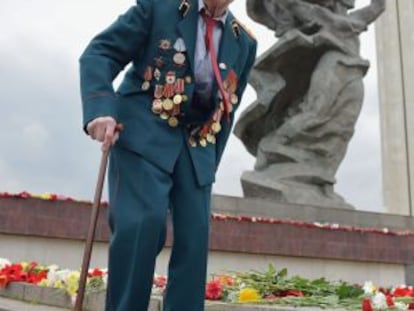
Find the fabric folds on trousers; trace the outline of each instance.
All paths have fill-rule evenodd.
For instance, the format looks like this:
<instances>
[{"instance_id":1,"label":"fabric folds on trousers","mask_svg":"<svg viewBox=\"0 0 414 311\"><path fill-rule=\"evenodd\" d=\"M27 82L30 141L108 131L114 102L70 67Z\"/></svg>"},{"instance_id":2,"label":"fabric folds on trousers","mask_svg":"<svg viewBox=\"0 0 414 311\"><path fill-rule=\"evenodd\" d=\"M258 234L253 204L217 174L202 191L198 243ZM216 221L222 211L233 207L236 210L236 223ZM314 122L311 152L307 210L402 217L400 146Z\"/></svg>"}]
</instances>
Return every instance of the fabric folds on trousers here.
<instances>
[{"instance_id":1,"label":"fabric folds on trousers","mask_svg":"<svg viewBox=\"0 0 414 311\"><path fill-rule=\"evenodd\" d=\"M111 151L109 175L109 195L110 199L109 222L112 233L109 254L109 269L106 311L147 311L153 280L155 260L164 243L167 214L169 209L173 223L174 241L169 264L168 281L164 302L164 311L203 311L205 290L210 210L211 185L199 187L195 175L188 149L185 144L176 163L172 174L161 169L134 152L116 146Z\"/></svg>"}]
</instances>

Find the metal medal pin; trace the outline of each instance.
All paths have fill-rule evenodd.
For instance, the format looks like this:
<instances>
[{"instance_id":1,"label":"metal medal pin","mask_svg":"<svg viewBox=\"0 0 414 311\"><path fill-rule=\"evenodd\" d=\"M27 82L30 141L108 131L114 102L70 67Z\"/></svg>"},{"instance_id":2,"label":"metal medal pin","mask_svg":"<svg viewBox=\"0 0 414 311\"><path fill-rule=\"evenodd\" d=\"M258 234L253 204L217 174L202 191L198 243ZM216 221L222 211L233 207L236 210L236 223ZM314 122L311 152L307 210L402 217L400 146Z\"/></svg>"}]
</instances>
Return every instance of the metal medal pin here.
<instances>
[{"instance_id":1,"label":"metal medal pin","mask_svg":"<svg viewBox=\"0 0 414 311\"><path fill-rule=\"evenodd\" d=\"M145 91L149 90L150 86L150 82L152 79L152 68L151 66L147 66L144 73L144 80L145 80L142 84L141 88Z\"/></svg>"},{"instance_id":2,"label":"metal medal pin","mask_svg":"<svg viewBox=\"0 0 414 311\"><path fill-rule=\"evenodd\" d=\"M214 135L209 133L206 138L208 139L206 140L210 143L215 144L216 142L215 136Z\"/></svg>"},{"instance_id":3,"label":"metal medal pin","mask_svg":"<svg viewBox=\"0 0 414 311\"><path fill-rule=\"evenodd\" d=\"M184 53L178 52L174 54L173 59L174 63L178 65L183 65L185 63L186 59L186 57Z\"/></svg>"},{"instance_id":4,"label":"metal medal pin","mask_svg":"<svg viewBox=\"0 0 414 311\"><path fill-rule=\"evenodd\" d=\"M202 147L206 147L207 146L207 142L205 138L201 138L199 141L199 142Z\"/></svg>"},{"instance_id":5,"label":"metal medal pin","mask_svg":"<svg viewBox=\"0 0 414 311\"><path fill-rule=\"evenodd\" d=\"M179 7L179 11L181 12L184 17L185 17L188 12L190 8L190 5L188 1L187 0L183 0L180 5Z\"/></svg>"},{"instance_id":6,"label":"metal medal pin","mask_svg":"<svg viewBox=\"0 0 414 311\"><path fill-rule=\"evenodd\" d=\"M176 73L172 71L168 71L166 74L165 80L167 84L174 84L176 80Z\"/></svg>"},{"instance_id":7,"label":"metal medal pin","mask_svg":"<svg viewBox=\"0 0 414 311\"><path fill-rule=\"evenodd\" d=\"M170 117L169 116L168 113L164 112L163 111L160 115L161 119L166 120Z\"/></svg>"},{"instance_id":8,"label":"metal medal pin","mask_svg":"<svg viewBox=\"0 0 414 311\"><path fill-rule=\"evenodd\" d=\"M159 47L160 49L165 51L170 49L171 48L171 44L170 40L166 39L161 39L159 42Z\"/></svg>"},{"instance_id":9,"label":"metal medal pin","mask_svg":"<svg viewBox=\"0 0 414 311\"><path fill-rule=\"evenodd\" d=\"M187 76L185 77L185 81L187 84L191 84L192 82L192 77L191 76Z\"/></svg>"},{"instance_id":10,"label":"metal medal pin","mask_svg":"<svg viewBox=\"0 0 414 311\"><path fill-rule=\"evenodd\" d=\"M158 82L161 76L161 73L159 69L157 67L154 71L154 77Z\"/></svg>"},{"instance_id":11,"label":"metal medal pin","mask_svg":"<svg viewBox=\"0 0 414 311\"><path fill-rule=\"evenodd\" d=\"M176 94L173 98L173 101L175 105L179 105L181 104L183 100L182 101L182 96L180 94Z\"/></svg>"},{"instance_id":12,"label":"metal medal pin","mask_svg":"<svg viewBox=\"0 0 414 311\"><path fill-rule=\"evenodd\" d=\"M159 114L161 113L163 109L162 102L160 99L155 99L152 104L152 110L155 114Z\"/></svg>"},{"instance_id":13,"label":"metal medal pin","mask_svg":"<svg viewBox=\"0 0 414 311\"><path fill-rule=\"evenodd\" d=\"M157 84L155 87L154 92L154 96L156 99L160 99L161 98L163 94L164 86L162 85Z\"/></svg>"},{"instance_id":14,"label":"metal medal pin","mask_svg":"<svg viewBox=\"0 0 414 311\"><path fill-rule=\"evenodd\" d=\"M189 146L193 147L197 147L197 143L194 137L190 136L188 140L188 142Z\"/></svg>"},{"instance_id":15,"label":"metal medal pin","mask_svg":"<svg viewBox=\"0 0 414 311\"><path fill-rule=\"evenodd\" d=\"M224 63L220 63L219 66L220 69L225 70L227 69L227 65Z\"/></svg>"},{"instance_id":16,"label":"metal medal pin","mask_svg":"<svg viewBox=\"0 0 414 311\"><path fill-rule=\"evenodd\" d=\"M179 94L180 94L184 93L185 89L185 84L183 79L177 79L175 86L175 92Z\"/></svg>"},{"instance_id":17,"label":"metal medal pin","mask_svg":"<svg viewBox=\"0 0 414 311\"><path fill-rule=\"evenodd\" d=\"M234 93L232 94L231 95L230 100L232 104L237 104L238 102L238 96Z\"/></svg>"},{"instance_id":18,"label":"metal medal pin","mask_svg":"<svg viewBox=\"0 0 414 311\"><path fill-rule=\"evenodd\" d=\"M179 123L178 119L175 117L170 117L168 120L168 122L169 126L173 127L177 127Z\"/></svg>"},{"instance_id":19,"label":"metal medal pin","mask_svg":"<svg viewBox=\"0 0 414 311\"><path fill-rule=\"evenodd\" d=\"M213 124L212 122L211 128L214 133L219 133L221 130L221 124L218 122L214 122Z\"/></svg>"},{"instance_id":20,"label":"metal medal pin","mask_svg":"<svg viewBox=\"0 0 414 311\"><path fill-rule=\"evenodd\" d=\"M142 84L141 89L144 91L148 91L150 88L150 82L148 81L144 81Z\"/></svg>"},{"instance_id":21,"label":"metal medal pin","mask_svg":"<svg viewBox=\"0 0 414 311\"><path fill-rule=\"evenodd\" d=\"M169 111L173 109L174 105L173 101L170 99L168 98L163 101L162 106L164 110Z\"/></svg>"}]
</instances>

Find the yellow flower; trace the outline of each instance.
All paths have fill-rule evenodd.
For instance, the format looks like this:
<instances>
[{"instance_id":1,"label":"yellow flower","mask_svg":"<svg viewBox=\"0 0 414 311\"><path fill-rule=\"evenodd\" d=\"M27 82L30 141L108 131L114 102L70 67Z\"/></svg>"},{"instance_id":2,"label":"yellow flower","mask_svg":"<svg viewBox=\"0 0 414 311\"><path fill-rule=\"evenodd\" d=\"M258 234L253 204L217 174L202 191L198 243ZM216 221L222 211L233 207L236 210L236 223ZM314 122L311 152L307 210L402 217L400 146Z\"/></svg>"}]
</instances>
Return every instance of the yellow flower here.
<instances>
[{"instance_id":1,"label":"yellow flower","mask_svg":"<svg viewBox=\"0 0 414 311\"><path fill-rule=\"evenodd\" d=\"M65 281L65 282L69 284L70 283L77 283L79 280L80 276L80 272L76 271L73 271L69 273Z\"/></svg>"},{"instance_id":2,"label":"yellow flower","mask_svg":"<svg viewBox=\"0 0 414 311\"><path fill-rule=\"evenodd\" d=\"M51 195L50 193L44 193L40 195L39 198L45 200L50 200L52 196Z\"/></svg>"},{"instance_id":3,"label":"yellow flower","mask_svg":"<svg viewBox=\"0 0 414 311\"><path fill-rule=\"evenodd\" d=\"M43 193L41 194L33 194L31 195L33 198L45 200L50 200L52 197L53 196L49 193Z\"/></svg>"},{"instance_id":4,"label":"yellow flower","mask_svg":"<svg viewBox=\"0 0 414 311\"><path fill-rule=\"evenodd\" d=\"M70 272L64 282L65 282L65 285L66 291L69 295L73 295L77 292L78 288L78 284L80 276L80 273L77 271L74 271Z\"/></svg>"},{"instance_id":5,"label":"yellow flower","mask_svg":"<svg viewBox=\"0 0 414 311\"><path fill-rule=\"evenodd\" d=\"M256 290L252 288L242 288L240 292L238 297L238 301L241 302L256 302L261 300L261 297L257 290Z\"/></svg>"},{"instance_id":6,"label":"yellow flower","mask_svg":"<svg viewBox=\"0 0 414 311\"><path fill-rule=\"evenodd\" d=\"M19 263L21 264L23 271L27 271L28 266L29 268L29 263L27 262L23 262Z\"/></svg>"},{"instance_id":7,"label":"yellow flower","mask_svg":"<svg viewBox=\"0 0 414 311\"><path fill-rule=\"evenodd\" d=\"M37 285L41 287L47 287L48 285L47 279L44 279L40 281Z\"/></svg>"},{"instance_id":8,"label":"yellow flower","mask_svg":"<svg viewBox=\"0 0 414 311\"><path fill-rule=\"evenodd\" d=\"M78 287L76 284L69 284L66 289L66 292L70 295L72 296L73 295L77 293Z\"/></svg>"}]
</instances>

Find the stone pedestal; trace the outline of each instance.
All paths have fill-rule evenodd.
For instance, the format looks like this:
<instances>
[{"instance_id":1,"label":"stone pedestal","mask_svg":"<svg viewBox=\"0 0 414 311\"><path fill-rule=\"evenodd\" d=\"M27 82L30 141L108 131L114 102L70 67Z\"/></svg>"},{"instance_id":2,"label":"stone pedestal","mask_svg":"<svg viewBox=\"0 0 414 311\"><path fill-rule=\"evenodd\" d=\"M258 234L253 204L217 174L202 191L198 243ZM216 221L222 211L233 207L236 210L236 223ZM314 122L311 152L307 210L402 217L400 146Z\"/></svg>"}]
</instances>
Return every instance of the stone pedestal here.
<instances>
[{"instance_id":1,"label":"stone pedestal","mask_svg":"<svg viewBox=\"0 0 414 311\"><path fill-rule=\"evenodd\" d=\"M387 1L387 9L377 22L376 26L380 105L381 119L383 178L384 199L385 211L392 214L413 215L414 209L414 60L412 56L414 49L414 1L406 0Z\"/></svg>"}]
</instances>

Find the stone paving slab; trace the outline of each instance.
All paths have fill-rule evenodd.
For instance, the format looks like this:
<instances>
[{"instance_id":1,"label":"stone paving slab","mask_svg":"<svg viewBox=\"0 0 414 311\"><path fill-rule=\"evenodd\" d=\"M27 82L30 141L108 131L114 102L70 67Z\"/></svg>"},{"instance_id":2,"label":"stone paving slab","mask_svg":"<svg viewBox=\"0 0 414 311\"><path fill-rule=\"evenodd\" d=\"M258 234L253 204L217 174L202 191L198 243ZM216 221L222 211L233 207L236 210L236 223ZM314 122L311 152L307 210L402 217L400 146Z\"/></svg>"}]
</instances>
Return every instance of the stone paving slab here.
<instances>
[{"instance_id":1,"label":"stone paving slab","mask_svg":"<svg viewBox=\"0 0 414 311\"><path fill-rule=\"evenodd\" d=\"M0 291L0 311L40 311L69 310L73 309L70 298L66 293L59 289L42 287L23 283L10 283L6 289ZM100 311L104 310L105 296L104 292L85 295L84 308L85 311ZM148 311L161 311L161 297L154 297L151 301Z\"/></svg>"},{"instance_id":2,"label":"stone paving slab","mask_svg":"<svg viewBox=\"0 0 414 311\"><path fill-rule=\"evenodd\" d=\"M62 290L51 288L40 287L33 285L21 283L12 283L5 289L0 291L0 311L55 311L72 310L72 305L69 297ZM321 311L321 308L306 307L308 308L298 308L282 306L262 306L242 304L227 304L219 302L206 302L206 311ZM104 292L87 295L85 298L84 307L84 311L100 311L104 310L105 296ZM153 296L148 311L162 311L162 298L159 296ZM333 311L346 311L342 309L336 309ZM325 309L327 311L334 309Z\"/></svg>"},{"instance_id":3,"label":"stone paving slab","mask_svg":"<svg viewBox=\"0 0 414 311\"><path fill-rule=\"evenodd\" d=\"M51 307L53 306L38 305L20 301L12 299L6 298L0 298L0 311L61 311L68 310L67 308Z\"/></svg>"}]
</instances>

